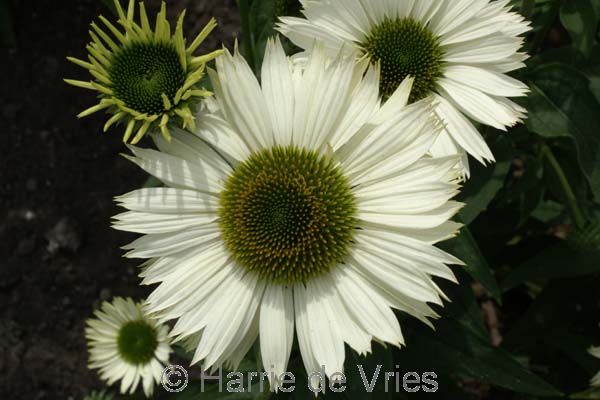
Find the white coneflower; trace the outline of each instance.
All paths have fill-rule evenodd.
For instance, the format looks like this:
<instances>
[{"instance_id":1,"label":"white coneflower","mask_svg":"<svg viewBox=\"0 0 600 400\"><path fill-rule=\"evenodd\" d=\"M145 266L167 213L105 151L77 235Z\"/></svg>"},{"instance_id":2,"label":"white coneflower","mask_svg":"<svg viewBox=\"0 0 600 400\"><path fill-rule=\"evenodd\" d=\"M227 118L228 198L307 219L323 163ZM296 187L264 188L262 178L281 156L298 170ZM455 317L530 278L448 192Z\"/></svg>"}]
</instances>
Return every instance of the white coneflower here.
<instances>
[{"instance_id":1,"label":"white coneflower","mask_svg":"<svg viewBox=\"0 0 600 400\"><path fill-rule=\"evenodd\" d=\"M528 88L521 82L508 76L508 72L521 68L527 56L520 51L524 40L519 36L531 29L522 16L510 11L509 0L318 0L302 1L304 18L282 17L277 29L300 47L309 51L315 40L321 41L332 56L339 51L357 50L360 55L381 64L382 77L380 83L383 97L389 96L408 75L416 78L410 98L413 101L431 96L439 103L437 114L447 127L431 151L437 155L462 154L466 151L481 162L493 161L494 157L484 139L465 115L478 122L502 130L521 121L527 111L507 98L527 95Z\"/></svg>"},{"instance_id":2,"label":"white coneflower","mask_svg":"<svg viewBox=\"0 0 600 400\"><path fill-rule=\"evenodd\" d=\"M83 117L102 110L111 115L104 127L105 132L112 124L121 123L126 127L123 141L136 143L149 131L160 130L166 139L170 139L169 122L173 120L180 121L183 127L195 128L195 121L191 111L196 99L211 95L209 91L203 89L199 83L203 76L206 63L221 54L221 50L200 56L193 56L194 52L217 24L213 18L187 47L183 32L183 20L185 11L180 14L175 30L172 35L170 25L166 19L166 7L164 2L156 18L155 27L151 28L143 2L139 3L140 24L134 21L134 0L130 0L127 11L123 10L118 0L114 0L119 17L117 27L104 17L100 16L104 29L92 22L90 33L93 41L86 47L89 53L86 61L68 57L70 61L88 70L94 79L89 81L65 80L69 84L98 92L100 100L98 104L82 112L78 116Z\"/></svg>"},{"instance_id":3,"label":"white coneflower","mask_svg":"<svg viewBox=\"0 0 600 400\"><path fill-rule=\"evenodd\" d=\"M144 314L141 303L136 303L130 298L125 299L118 297L111 302L104 302L99 310L94 313L95 318L87 320L86 335L89 351L89 369L99 369L99 376L110 385L120 380L120 393L133 393L141 380L144 393L148 397L152 394L155 383L159 382L162 376L164 365L168 360L171 351L168 335L168 328L155 322Z\"/></svg>"},{"instance_id":4,"label":"white coneflower","mask_svg":"<svg viewBox=\"0 0 600 400\"><path fill-rule=\"evenodd\" d=\"M167 187L136 190L117 199L129 211L115 217L115 228L146 234L129 245L127 257L152 259L143 270L144 284L161 283L148 298L148 308L163 320L178 319L171 333L178 339L197 338L193 364L202 360L205 368L226 365L236 367L258 336L265 370L277 377L285 371L296 331L305 367L310 372L318 371L323 364L328 377L344 368L344 342L361 354L370 352L372 339L399 346L405 343L393 308L425 321L437 315L427 303L442 304L443 295L431 276L455 280L447 264L460 262L433 245L456 234L459 225L449 220L462 205L450 200L458 191L456 157L437 158L425 156L440 132L430 104L422 101L406 107L412 82L408 78L382 107L379 100L379 68L346 56L330 60L322 49L315 48L304 69L293 65L278 41L268 43L259 83L243 57L227 53L217 59L217 72L209 71L216 97L201 114L198 137L175 131L171 143L154 136L160 151L130 147L135 156L130 159L165 183Z\"/></svg>"}]
</instances>

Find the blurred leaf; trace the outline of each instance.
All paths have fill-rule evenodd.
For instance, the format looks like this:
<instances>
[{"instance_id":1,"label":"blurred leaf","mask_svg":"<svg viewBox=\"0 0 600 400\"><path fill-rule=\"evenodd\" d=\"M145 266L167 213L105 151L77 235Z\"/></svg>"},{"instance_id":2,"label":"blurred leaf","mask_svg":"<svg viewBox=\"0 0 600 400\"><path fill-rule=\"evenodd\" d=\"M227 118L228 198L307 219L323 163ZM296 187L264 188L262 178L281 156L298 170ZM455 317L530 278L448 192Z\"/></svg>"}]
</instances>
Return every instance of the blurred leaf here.
<instances>
[{"instance_id":1,"label":"blurred leaf","mask_svg":"<svg viewBox=\"0 0 600 400\"><path fill-rule=\"evenodd\" d=\"M600 272L600 257L592 254L583 254L577 253L571 249L564 243L561 243L545 249L534 257L512 271L502 283L502 290L506 291L529 281L544 282L549 279L587 275Z\"/></svg>"},{"instance_id":2,"label":"blurred leaf","mask_svg":"<svg viewBox=\"0 0 600 400\"><path fill-rule=\"evenodd\" d=\"M600 388L596 387L597 388L591 388L585 391L571 395L570 394L569 398L576 399L600 400Z\"/></svg>"},{"instance_id":3,"label":"blurred leaf","mask_svg":"<svg viewBox=\"0 0 600 400\"><path fill-rule=\"evenodd\" d=\"M113 395L105 390L100 390L102 391L93 391L87 395L85 396L83 400L113 400Z\"/></svg>"},{"instance_id":4,"label":"blurred leaf","mask_svg":"<svg viewBox=\"0 0 600 400\"><path fill-rule=\"evenodd\" d=\"M478 306L468 285L463 285L447 291L453 302L446 305L442 318L435 323L436 327L435 332L421 325L412 330L407 340L407 346L400 355L412 362L411 367L436 371L436 373L450 372L466 379L471 379L501 387L515 392L541 396L559 396L560 392L542 379L529 371L504 350L492 346L482 322Z\"/></svg>"},{"instance_id":5,"label":"blurred leaf","mask_svg":"<svg viewBox=\"0 0 600 400\"><path fill-rule=\"evenodd\" d=\"M253 0L250 9L250 28L254 38L255 50L254 55L257 75L260 76L260 68L263 60L266 43L268 38L277 34L274 28L279 15L293 16L299 14L300 4L298 0ZM293 53L295 48L293 44L283 36L279 35L280 39L284 48L288 54Z\"/></svg>"},{"instance_id":6,"label":"blurred leaf","mask_svg":"<svg viewBox=\"0 0 600 400\"><path fill-rule=\"evenodd\" d=\"M385 391L384 380L384 374L388 371L394 371L391 347L385 348L379 344L373 343L373 350L372 354L365 356L358 356L354 351L347 352L347 357L345 369L346 380L347 384L345 394L349 398L362 399L366 400L375 399L392 399L392 390ZM367 392L363 379L358 368L358 365L362 366L364 375L369 384L373 378L376 371L378 370L378 378L375 386L372 392Z\"/></svg>"},{"instance_id":7,"label":"blurred leaf","mask_svg":"<svg viewBox=\"0 0 600 400\"><path fill-rule=\"evenodd\" d=\"M600 105L596 100L589 88L590 83L586 76L567 65L556 63L541 66L531 73L533 77L529 84L532 91L527 100L527 108L529 112L527 123L529 130L543 137L550 138L568 137L576 143L579 163L589 182L596 200L600 202L600 134L600 116L598 112Z\"/></svg>"},{"instance_id":8,"label":"blurred leaf","mask_svg":"<svg viewBox=\"0 0 600 400\"><path fill-rule=\"evenodd\" d=\"M598 20L599 16L591 1L583 0L568 0L563 2L560 12L560 18L562 23L569 32L575 46L586 55L589 55L596 44L596 37L598 25Z\"/></svg>"},{"instance_id":9,"label":"blurred leaf","mask_svg":"<svg viewBox=\"0 0 600 400\"><path fill-rule=\"evenodd\" d=\"M513 155L512 149L508 140L505 136L497 135L493 141L489 144L497 161L496 163L488 166L484 166L480 164L475 164L471 166L471 177L465 184L461 194L460 200L465 203L465 207L461 210L459 214L463 223L469 225L481 212L485 211L490 203L503 186L507 175L510 169Z\"/></svg>"},{"instance_id":10,"label":"blurred leaf","mask_svg":"<svg viewBox=\"0 0 600 400\"><path fill-rule=\"evenodd\" d=\"M442 248L461 260L466 264L463 268L469 273L474 280L482 284L485 289L500 303L501 301L501 293L499 288L488 263L471 233L468 227L464 226L461 230L458 236L441 244Z\"/></svg>"},{"instance_id":11,"label":"blurred leaf","mask_svg":"<svg viewBox=\"0 0 600 400\"><path fill-rule=\"evenodd\" d=\"M531 214L531 218L532 217L544 223L548 224L553 220L559 217L565 211L565 206L552 200L541 202L538 206Z\"/></svg>"},{"instance_id":12,"label":"blurred leaf","mask_svg":"<svg viewBox=\"0 0 600 400\"><path fill-rule=\"evenodd\" d=\"M545 342L561 350L564 355L575 362L590 374L594 374L600 370L600 360L590 355L588 351L589 347L595 344L597 340L570 333L566 328L555 332L545 337Z\"/></svg>"},{"instance_id":13,"label":"blurred leaf","mask_svg":"<svg viewBox=\"0 0 600 400\"><path fill-rule=\"evenodd\" d=\"M541 339L557 332L561 332L585 321L597 329L598 319L600 312L600 304L598 300L598 287L600 287L600 279L596 274L583 277L567 277L560 280L553 280L546 284L541 292L526 312L519 314L519 319L512 324L512 328L504 338L504 345L513 350L525 349L538 343ZM568 261L561 265L566 266L571 265Z\"/></svg>"},{"instance_id":14,"label":"blurred leaf","mask_svg":"<svg viewBox=\"0 0 600 400\"><path fill-rule=\"evenodd\" d=\"M250 28L254 37L255 43L255 62L257 74L259 74L260 68L264 55L267 39L275 33L274 26L277 17L276 0L253 0L250 9Z\"/></svg>"}]
</instances>

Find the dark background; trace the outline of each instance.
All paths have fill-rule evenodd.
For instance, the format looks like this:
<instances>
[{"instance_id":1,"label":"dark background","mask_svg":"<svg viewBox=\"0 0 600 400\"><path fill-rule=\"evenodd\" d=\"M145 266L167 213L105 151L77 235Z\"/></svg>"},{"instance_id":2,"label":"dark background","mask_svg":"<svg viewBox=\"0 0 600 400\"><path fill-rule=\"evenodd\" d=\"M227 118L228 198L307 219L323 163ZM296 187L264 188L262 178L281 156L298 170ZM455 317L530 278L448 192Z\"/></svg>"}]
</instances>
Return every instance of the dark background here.
<instances>
[{"instance_id":1,"label":"dark background","mask_svg":"<svg viewBox=\"0 0 600 400\"><path fill-rule=\"evenodd\" d=\"M100 14L110 15L112 11L101 1L86 0L52 1L17 1L0 0L0 345L0 399L81 399L94 388L103 388L95 372L87 369L87 352L83 333L85 320L101 302L114 296L131 296L141 299L147 288L140 288L135 261L122 258L122 247L134 236L111 229L110 217L120 211L113 203L113 197L141 187L147 175L118 154L124 150L118 127L101 134L105 118L101 113L79 120L75 115L95 103L94 93L65 85L62 78L87 79L86 71L68 62L66 56L84 58L90 22ZM233 0L177 0L168 2L172 21L180 9L187 8L186 33L189 38L198 33L212 15L220 24L199 51L218 49L223 41L230 49L238 33L239 19ZM151 8L159 6L159 1L145 1Z\"/></svg>"}]
</instances>

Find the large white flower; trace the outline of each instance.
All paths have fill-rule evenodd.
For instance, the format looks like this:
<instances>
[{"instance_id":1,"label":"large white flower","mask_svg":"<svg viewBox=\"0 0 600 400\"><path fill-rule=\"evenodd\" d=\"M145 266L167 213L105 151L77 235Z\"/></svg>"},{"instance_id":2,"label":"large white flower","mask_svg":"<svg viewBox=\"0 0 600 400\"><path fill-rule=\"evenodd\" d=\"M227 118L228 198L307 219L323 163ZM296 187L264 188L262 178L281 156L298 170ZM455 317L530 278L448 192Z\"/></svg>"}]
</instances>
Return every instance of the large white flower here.
<instances>
[{"instance_id":1,"label":"large white flower","mask_svg":"<svg viewBox=\"0 0 600 400\"><path fill-rule=\"evenodd\" d=\"M437 316L427 303L442 304L443 294L431 277L455 280L447 264L461 262L433 245L456 234L459 225L449 220L462 204L449 200L458 193L457 157L434 158L425 155L440 132L430 104L421 101L407 107L412 80L407 79L382 108L379 100L379 68L346 56L332 60L317 46L303 70L292 63L277 40L268 42L259 83L243 57L227 53L217 60L217 71L209 71L216 97L198 116L199 130L196 135L175 130L170 144L158 135L154 139L160 151L131 147L134 162L169 187L141 189L117 198L119 204L131 211L116 216L115 228L146 234L127 246L127 257L150 259L142 273L145 284L161 283L147 299L149 308L164 320L178 319L171 333L176 339L197 338L193 363L202 361L205 368L224 365L236 367L259 335L263 366L277 377L286 370L295 331L306 370L314 373L323 365L328 376L344 369L345 343L360 353L370 352L372 339L399 346L405 343L393 309L400 310L428 323L428 318Z\"/></svg>"},{"instance_id":2,"label":"large white flower","mask_svg":"<svg viewBox=\"0 0 600 400\"><path fill-rule=\"evenodd\" d=\"M167 326L157 324L155 320L148 318L144 312L142 303L136 303L130 298L125 299L118 297L111 302L104 302L99 310L95 312L95 318L87 320L86 334L89 350L89 369L99 369L99 376L110 385L121 379L120 391L124 394L128 392L133 394L141 380L145 395L149 397L153 393L154 384L159 382L162 376L163 364L167 363L171 349L169 343Z\"/></svg>"},{"instance_id":3,"label":"large white flower","mask_svg":"<svg viewBox=\"0 0 600 400\"><path fill-rule=\"evenodd\" d=\"M407 75L416 77L410 101L432 96L439 104L436 112L447 128L431 150L435 155L460 154L465 155L465 151L481 162L493 161L494 157L482 136L465 115L478 122L502 130L521 121L526 111L507 97L524 96L528 91L525 84L508 76L508 72L521 68L527 56L520 51L524 40L518 36L531 29L522 16L510 11L509 0L301 0L305 18L282 17L277 29L299 46L309 52L315 40L321 41L332 56L340 51L358 50L358 54L381 64L382 73L381 88L384 96L390 96Z\"/></svg>"}]
</instances>

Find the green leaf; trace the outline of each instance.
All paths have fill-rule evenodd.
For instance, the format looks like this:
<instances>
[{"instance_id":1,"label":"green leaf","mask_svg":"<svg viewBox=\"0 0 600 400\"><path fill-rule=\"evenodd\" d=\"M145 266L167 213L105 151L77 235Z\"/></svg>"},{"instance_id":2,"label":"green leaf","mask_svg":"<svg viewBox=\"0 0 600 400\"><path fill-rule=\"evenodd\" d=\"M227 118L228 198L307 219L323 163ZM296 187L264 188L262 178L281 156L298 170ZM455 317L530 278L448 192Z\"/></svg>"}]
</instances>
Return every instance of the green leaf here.
<instances>
[{"instance_id":1,"label":"green leaf","mask_svg":"<svg viewBox=\"0 0 600 400\"><path fill-rule=\"evenodd\" d=\"M579 164L590 185L596 200L600 202L600 134L600 116L598 112L600 105L590 90L590 81L586 76L568 65L557 63L541 65L531 73L533 78L529 83L532 92L526 101L529 114L527 126L530 131L546 138L556 138L565 137L573 140L576 144Z\"/></svg>"},{"instance_id":2,"label":"green leaf","mask_svg":"<svg viewBox=\"0 0 600 400\"><path fill-rule=\"evenodd\" d=\"M576 399L577 399L600 400L600 388L596 387L597 388L591 388L585 391L574 394L569 396L569 398Z\"/></svg>"},{"instance_id":3,"label":"green leaf","mask_svg":"<svg viewBox=\"0 0 600 400\"><path fill-rule=\"evenodd\" d=\"M598 287L600 287L600 276L594 275L590 275L583 277L568 277L558 280L554 280L545 285L533 303L525 313L520 313L517 321L513 323L510 331L504 337L504 346L514 350L524 349L539 343L542 338L557 332L586 323L597 329L599 304L598 303Z\"/></svg>"},{"instance_id":4,"label":"green leaf","mask_svg":"<svg viewBox=\"0 0 600 400\"><path fill-rule=\"evenodd\" d=\"M562 23L568 31L575 46L586 55L589 55L596 44L596 36L599 16L596 12L596 10L591 1L583 0L568 0L563 2L560 12L560 18Z\"/></svg>"},{"instance_id":5,"label":"green leaf","mask_svg":"<svg viewBox=\"0 0 600 400\"><path fill-rule=\"evenodd\" d=\"M255 48L254 55L257 75L260 75L260 68L263 60L266 43L268 38L277 34L274 28L279 15L294 16L299 15L300 3L296 0L253 0L251 5L249 17L250 19L250 28L254 38L254 44ZM283 45L288 54L292 53L295 48L287 38L280 36Z\"/></svg>"},{"instance_id":6,"label":"green leaf","mask_svg":"<svg viewBox=\"0 0 600 400\"><path fill-rule=\"evenodd\" d=\"M275 33L274 26L277 16L276 0L253 0L250 9L250 29L255 39L255 59L256 71L260 71L267 39Z\"/></svg>"},{"instance_id":7,"label":"green leaf","mask_svg":"<svg viewBox=\"0 0 600 400\"><path fill-rule=\"evenodd\" d=\"M392 399L392 390L385 391L384 380L384 375L386 371L394 371L392 353L391 348L384 348L383 346L373 343L373 353L367 356L360 356L352 351L347 352L347 359L345 364L346 386L345 394L350 398L369 400L374 399ZM372 392L368 392L363 378L365 378L369 384L377 371L378 378ZM361 365L364 376L360 373L359 365Z\"/></svg>"},{"instance_id":8,"label":"green leaf","mask_svg":"<svg viewBox=\"0 0 600 400\"><path fill-rule=\"evenodd\" d=\"M506 291L530 281L540 282L544 282L550 279L569 277L581 276L600 272L600 258L598 255L577 253L571 249L564 243L560 243L556 245L545 249L535 256L511 272L502 283L502 290Z\"/></svg>"},{"instance_id":9,"label":"green leaf","mask_svg":"<svg viewBox=\"0 0 600 400\"><path fill-rule=\"evenodd\" d=\"M466 379L494 385L516 392L540 396L561 396L559 391L519 363L513 356L503 349L492 346L482 321L480 311L469 286L463 285L445 290L453 302L446 305L442 318L436 322L436 332L417 324L409 333L407 339L407 346L400 355L413 368L444 373L448 372Z\"/></svg>"},{"instance_id":10,"label":"green leaf","mask_svg":"<svg viewBox=\"0 0 600 400\"><path fill-rule=\"evenodd\" d=\"M458 236L441 244L440 247L457 257L466 264L464 268L474 280L482 284L485 289L500 303L501 301L501 293L490 267L468 227L464 226L461 230Z\"/></svg>"},{"instance_id":11,"label":"green leaf","mask_svg":"<svg viewBox=\"0 0 600 400\"><path fill-rule=\"evenodd\" d=\"M507 175L510 169L513 153L512 149L508 140L505 136L497 135L493 141L489 144L497 161L494 165L484 166L480 164L475 164L471 166L471 178L466 182L462 191L460 199L465 205L459 214L462 221L467 225L474 221L477 216L485 210L503 186Z\"/></svg>"}]
</instances>

